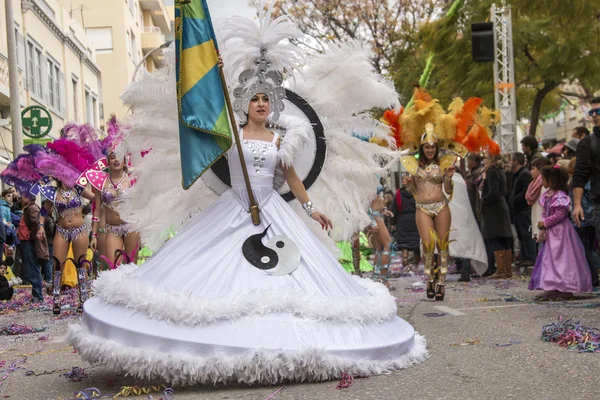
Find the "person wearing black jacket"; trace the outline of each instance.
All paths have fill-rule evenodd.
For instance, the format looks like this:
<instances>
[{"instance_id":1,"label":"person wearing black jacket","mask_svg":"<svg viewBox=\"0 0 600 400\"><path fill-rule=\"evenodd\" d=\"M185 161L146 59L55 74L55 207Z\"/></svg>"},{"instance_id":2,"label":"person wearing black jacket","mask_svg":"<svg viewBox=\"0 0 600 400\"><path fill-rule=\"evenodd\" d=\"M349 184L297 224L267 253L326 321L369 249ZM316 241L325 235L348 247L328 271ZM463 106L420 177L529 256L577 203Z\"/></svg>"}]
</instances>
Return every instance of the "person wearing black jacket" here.
<instances>
[{"instance_id":1,"label":"person wearing black jacket","mask_svg":"<svg viewBox=\"0 0 600 400\"><path fill-rule=\"evenodd\" d=\"M594 222L597 238L600 232L600 96L591 101L591 109L588 114L593 118L594 125L592 134L588 135L580 141L577 147L575 167L572 180L574 208L572 213L574 222L579 226L584 217L584 212L582 206L582 198L586 183L590 180L591 190L591 194L594 204Z\"/></svg>"},{"instance_id":2,"label":"person wearing black jacket","mask_svg":"<svg viewBox=\"0 0 600 400\"><path fill-rule=\"evenodd\" d=\"M392 221L396 224L394 237L397 250L402 252L403 266L407 269L408 261L408 252L413 251L415 257L416 265L419 265L420 253L420 238L416 223L416 203L413 195L406 189L407 175L402 178L403 187L397 191L394 201L390 210L394 215Z\"/></svg>"},{"instance_id":3,"label":"person wearing black jacket","mask_svg":"<svg viewBox=\"0 0 600 400\"><path fill-rule=\"evenodd\" d=\"M535 265L536 253L536 244L533 240L529 230L531 225L531 208L528 204L525 196L529 185L532 180L532 176L529 170L525 166L525 157L523 153L513 153L511 160L513 175L513 185L509 203L518 239L520 244L521 256L521 261L519 265L523 267Z\"/></svg>"},{"instance_id":4,"label":"person wearing black jacket","mask_svg":"<svg viewBox=\"0 0 600 400\"><path fill-rule=\"evenodd\" d=\"M524 154L527 158L527 163L525 164L528 170L531 170L531 165L533 161L537 158L543 157L542 153L541 153L537 139L534 136L528 135L521 140L521 147Z\"/></svg>"},{"instance_id":5,"label":"person wearing black jacket","mask_svg":"<svg viewBox=\"0 0 600 400\"><path fill-rule=\"evenodd\" d=\"M497 272L491 277L494 279L502 279L511 277L512 252L511 247L512 237L512 233L510 221L509 210L506 200L506 176L500 156L496 155L490 155L486 160L486 166L482 175L481 216L482 234L486 243L486 247L493 252L493 257L488 253L488 270L483 276L489 276L493 269L494 257L497 267Z\"/></svg>"}]
</instances>

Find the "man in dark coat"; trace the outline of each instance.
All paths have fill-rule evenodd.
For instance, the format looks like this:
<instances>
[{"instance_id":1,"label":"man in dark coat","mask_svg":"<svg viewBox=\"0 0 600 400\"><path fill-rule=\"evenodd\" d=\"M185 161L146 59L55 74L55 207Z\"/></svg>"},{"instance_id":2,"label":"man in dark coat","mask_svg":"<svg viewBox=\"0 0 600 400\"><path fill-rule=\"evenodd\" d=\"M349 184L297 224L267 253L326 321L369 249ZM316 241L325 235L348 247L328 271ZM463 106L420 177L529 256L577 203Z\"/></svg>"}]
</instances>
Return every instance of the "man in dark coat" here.
<instances>
[{"instance_id":1,"label":"man in dark coat","mask_svg":"<svg viewBox=\"0 0 600 400\"><path fill-rule=\"evenodd\" d=\"M537 253L536 245L530 232L531 220L531 208L528 204L525 197L528 187L532 180L532 176L529 170L525 166L525 157L523 153L514 153L511 158L511 162L513 174L513 187L510 196L509 204L520 245L521 255L519 266L524 267L534 266Z\"/></svg>"},{"instance_id":2,"label":"man in dark coat","mask_svg":"<svg viewBox=\"0 0 600 400\"><path fill-rule=\"evenodd\" d=\"M521 141L521 147L524 154L527 158L526 166L528 170L531 170L531 164L534 159L539 158L544 156L541 153L537 139L531 135L526 135Z\"/></svg>"}]
</instances>

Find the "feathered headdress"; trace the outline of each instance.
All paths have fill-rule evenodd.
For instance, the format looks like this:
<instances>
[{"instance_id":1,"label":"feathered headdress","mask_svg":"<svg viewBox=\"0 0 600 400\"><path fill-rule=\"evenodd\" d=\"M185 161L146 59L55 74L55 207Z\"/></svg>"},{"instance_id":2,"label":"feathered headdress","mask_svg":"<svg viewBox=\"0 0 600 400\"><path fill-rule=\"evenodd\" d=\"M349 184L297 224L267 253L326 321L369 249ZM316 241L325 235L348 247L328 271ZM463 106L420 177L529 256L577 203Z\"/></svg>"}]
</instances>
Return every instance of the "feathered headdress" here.
<instances>
[{"instance_id":1,"label":"feathered headdress","mask_svg":"<svg viewBox=\"0 0 600 400\"><path fill-rule=\"evenodd\" d=\"M33 144L24 147L25 152L19 155L9 165L1 175L4 182L15 187L21 194L31 197L30 189L43 177L50 177L61 181L70 187L74 187L84 172L93 167L97 160L103 157L102 149L94 128L88 125L80 125L73 123L67 123L61 131L61 137L45 146Z\"/></svg>"},{"instance_id":2,"label":"feathered headdress","mask_svg":"<svg viewBox=\"0 0 600 400\"><path fill-rule=\"evenodd\" d=\"M496 155L500 154L501 150L499 146L492 138L491 126L495 125L498 121L499 116L498 112L482 107L477 113L474 119L474 122L468 134L463 141L463 143L470 152L486 152L492 155Z\"/></svg>"},{"instance_id":3,"label":"feathered headdress","mask_svg":"<svg viewBox=\"0 0 600 400\"><path fill-rule=\"evenodd\" d=\"M399 149L403 147L402 134L402 126L400 122L400 118L404 111L404 108L401 106L399 110L389 109L384 112L381 122L388 126L391 131L396 143L396 147Z\"/></svg>"},{"instance_id":4,"label":"feathered headdress","mask_svg":"<svg viewBox=\"0 0 600 400\"><path fill-rule=\"evenodd\" d=\"M0 175L3 182L8 185L13 186L21 196L32 197L30 193L31 188L42 178L42 174L35 168L35 156L41 152L45 152L45 147L38 145L32 144L24 147L25 153L20 154L16 159L12 161Z\"/></svg>"},{"instance_id":5,"label":"feathered headdress","mask_svg":"<svg viewBox=\"0 0 600 400\"><path fill-rule=\"evenodd\" d=\"M65 125L61 131L61 138L64 138L76 143L90 153L97 160L103 157L102 148L96 132L94 128L88 124L78 124L71 122Z\"/></svg>"},{"instance_id":6,"label":"feathered headdress","mask_svg":"<svg viewBox=\"0 0 600 400\"><path fill-rule=\"evenodd\" d=\"M106 130L107 136L101 140L101 146L103 150L104 155L107 156L115 151L116 147L120 144L123 138L123 135L121 130L121 126L117 119L114 113L107 122L106 125L107 129Z\"/></svg>"},{"instance_id":7,"label":"feathered headdress","mask_svg":"<svg viewBox=\"0 0 600 400\"><path fill-rule=\"evenodd\" d=\"M259 3L259 23L240 17L232 17L223 25L220 34L224 51L227 55L226 69L228 77L235 79L237 85L233 91L233 102L232 106L242 125L247 122L247 114L249 103L253 96L259 93L263 93L268 95L271 107L271 119L276 122L284 108L285 90L283 86L284 74L291 72L302 59L299 48L284 40L298 38L304 35L293 25L287 16L283 16L271 21L274 1Z\"/></svg>"},{"instance_id":8,"label":"feathered headdress","mask_svg":"<svg viewBox=\"0 0 600 400\"><path fill-rule=\"evenodd\" d=\"M483 149L494 152L500 149L491 138L490 126L495 122L495 113L482 106L482 99L474 97L469 99L465 102L459 98L455 98L449 106L447 112L440 106L438 100L433 99L424 89L417 88L415 92L415 99L413 104L399 117L400 123L401 140L404 147L416 152L422 143L437 143L440 148L448 150L463 156L469 151L479 151Z\"/></svg>"}]
</instances>

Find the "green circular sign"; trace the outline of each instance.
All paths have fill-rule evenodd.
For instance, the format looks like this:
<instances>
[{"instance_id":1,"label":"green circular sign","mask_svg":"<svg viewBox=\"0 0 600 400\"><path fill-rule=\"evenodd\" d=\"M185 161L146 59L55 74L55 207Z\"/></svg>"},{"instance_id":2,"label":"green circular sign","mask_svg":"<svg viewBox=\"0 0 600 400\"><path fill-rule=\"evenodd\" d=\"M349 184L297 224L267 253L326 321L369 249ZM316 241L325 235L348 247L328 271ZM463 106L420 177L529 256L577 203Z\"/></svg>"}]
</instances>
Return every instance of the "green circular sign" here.
<instances>
[{"instance_id":1,"label":"green circular sign","mask_svg":"<svg viewBox=\"0 0 600 400\"><path fill-rule=\"evenodd\" d=\"M22 118L23 134L31 138L36 139L42 138L48 134L52 127L52 117L46 108L39 106L29 106L22 111L21 116Z\"/></svg>"}]
</instances>

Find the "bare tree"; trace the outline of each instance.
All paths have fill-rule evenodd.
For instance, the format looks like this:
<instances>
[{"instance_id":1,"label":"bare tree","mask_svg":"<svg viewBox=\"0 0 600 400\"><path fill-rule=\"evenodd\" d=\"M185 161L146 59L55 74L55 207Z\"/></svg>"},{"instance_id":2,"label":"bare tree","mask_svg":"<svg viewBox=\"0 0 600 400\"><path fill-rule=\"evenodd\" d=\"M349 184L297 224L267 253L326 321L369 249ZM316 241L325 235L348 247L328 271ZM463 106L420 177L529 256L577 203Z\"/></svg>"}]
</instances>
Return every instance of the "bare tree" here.
<instances>
[{"instance_id":1,"label":"bare tree","mask_svg":"<svg viewBox=\"0 0 600 400\"><path fill-rule=\"evenodd\" d=\"M306 35L305 39L296 41L297 45L312 51L323 52L329 44L353 40L358 40L369 44L374 52L373 66L379 74L387 72L393 62L396 49L412 46L406 39L414 36L410 34L418 31L420 24L429 21L439 15L439 10L448 0L289 0L275 3L275 16L288 15ZM250 5L255 7L259 5L259 0L249 0Z\"/></svg>"}]
</instances>

